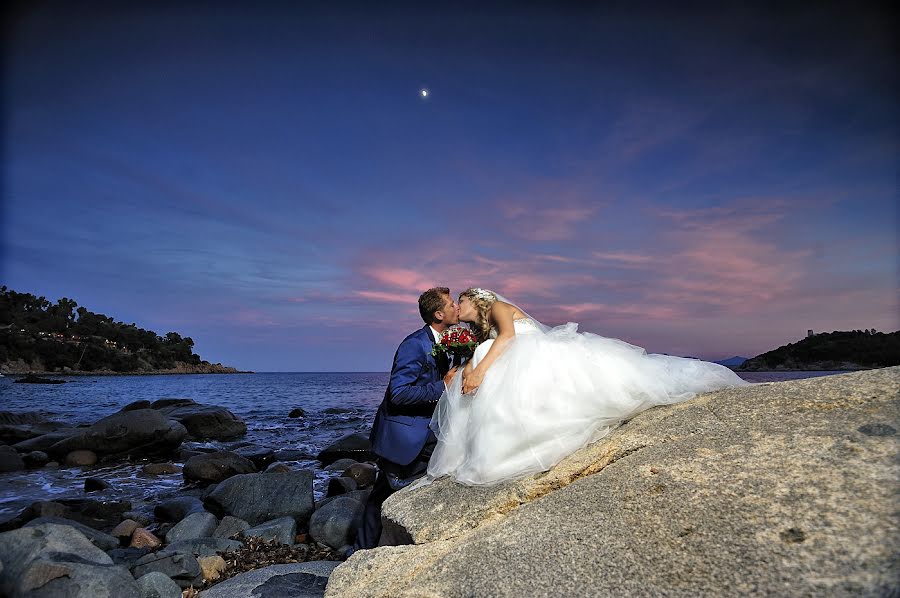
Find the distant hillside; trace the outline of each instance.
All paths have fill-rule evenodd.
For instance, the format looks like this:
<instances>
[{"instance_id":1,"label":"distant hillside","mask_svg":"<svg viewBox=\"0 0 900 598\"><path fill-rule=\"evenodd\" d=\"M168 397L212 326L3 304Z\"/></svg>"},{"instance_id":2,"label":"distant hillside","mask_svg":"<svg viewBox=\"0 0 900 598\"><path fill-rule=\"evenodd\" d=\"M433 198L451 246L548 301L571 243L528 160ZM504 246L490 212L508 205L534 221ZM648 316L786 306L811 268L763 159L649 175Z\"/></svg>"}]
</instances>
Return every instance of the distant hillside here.
<instances>
[{"instance_id":1,"label":"distant hillside","mask_svg":"<svg viewBox=\"0 0 900 598\"><path fill-rule=\"evenodd\" d=\"M237 370L204 361L193 351L193 340L172 331L161 336L132 324L116 322L113 318L79 307L73 299L61 298L55 304L42 297L15 292L2 285L0 289L0 369L10 373L41 372L141 373L229 373Z\"/></svg>"},{"instance_id":2,"label":"distant hillside","mask_svg":"<svg viewBox=\"0 0 900 598\"><path fill-rule=\"evenodd\" d=\"M740 366L738 370L827 370L858 369L884 367L900 365L900 331L886 333L858 330L854 331L823 333L814 335L749 359Z\"/></svg>"},{"instance_id":3,"label":"distant hillside","mask_svg":"<svg viewBox=\"0 0 900 598\"><path fill-rule=\"evenodd\" d=\"M731 367L739 366L745 362L749 358L739 356L735 356L730 358L717 361L713 362L715 363Z\"/></svg>"}]
</instances>

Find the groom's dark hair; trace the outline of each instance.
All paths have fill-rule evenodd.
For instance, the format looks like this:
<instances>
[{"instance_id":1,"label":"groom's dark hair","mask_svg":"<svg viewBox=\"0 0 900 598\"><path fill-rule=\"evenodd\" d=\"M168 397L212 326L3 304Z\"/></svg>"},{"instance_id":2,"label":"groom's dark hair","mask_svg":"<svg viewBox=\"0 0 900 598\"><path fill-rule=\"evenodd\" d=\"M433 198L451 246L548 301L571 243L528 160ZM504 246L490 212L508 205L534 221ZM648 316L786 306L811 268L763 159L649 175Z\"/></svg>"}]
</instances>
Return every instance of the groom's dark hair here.
<instances>
[{"instance_id":1,"label":"groom's dark hair","mask_svg":"<svg viewBox=\"0 0 900 598\"><path fill-rule=\"evenodd\" d=\"M445 287L435 287L428 290L421 294L418 300L419 310L421 316L424 322L429 325L433 323L435 312L443 308L445 303L445 296L450 296L450 289Z\"/></svg>"}]
</instances>

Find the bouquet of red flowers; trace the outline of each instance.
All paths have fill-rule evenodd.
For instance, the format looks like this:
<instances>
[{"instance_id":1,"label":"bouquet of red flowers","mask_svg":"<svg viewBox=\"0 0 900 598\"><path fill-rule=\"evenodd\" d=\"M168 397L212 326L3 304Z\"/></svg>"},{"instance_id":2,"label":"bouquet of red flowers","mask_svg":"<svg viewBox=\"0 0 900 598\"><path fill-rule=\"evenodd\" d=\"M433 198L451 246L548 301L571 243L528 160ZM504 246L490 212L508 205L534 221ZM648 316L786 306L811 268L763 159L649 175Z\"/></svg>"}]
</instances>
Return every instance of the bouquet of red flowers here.
<instances>
[{"instance_id":1,"label":"bouquet of red flowers","mask_svg":"<svg viewBox=\"0 0 900 598\"><path fill-rule=\"evenodd\" d=\"M432 351L432 355L436 357L443 353L451 357L452 365L461 365L471 357L479 343L474 334L466 327L455 325L445 330L442 334L439 342L435 344Z\"/></svg>"}]
</instances>

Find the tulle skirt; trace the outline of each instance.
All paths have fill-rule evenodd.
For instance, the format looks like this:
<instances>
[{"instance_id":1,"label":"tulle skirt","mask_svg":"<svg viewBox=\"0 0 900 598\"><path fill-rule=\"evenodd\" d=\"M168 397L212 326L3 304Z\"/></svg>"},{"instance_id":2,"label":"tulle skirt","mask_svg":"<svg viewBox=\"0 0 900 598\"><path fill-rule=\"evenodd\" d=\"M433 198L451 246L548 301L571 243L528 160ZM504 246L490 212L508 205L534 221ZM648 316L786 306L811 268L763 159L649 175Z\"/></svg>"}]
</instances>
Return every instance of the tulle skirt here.
<instances>
[{"instance_id":1,"label":"tulle skirt","mask_svg":"<svg viewBox=\"0 0 900 598\"><path fill-rule=\"evenodd\" d=\"M471 485L490 484L549 469L567 455L605 435L619 423L650 407L687 400L702 392L747 384L728 368L700 360L645 353L643 349L620 340L579 332L575 323L543 331L527 321L516 321L516 336L486 374L475 394L462 395L462 371L456 375L439 401L431 425L439 440L428 467L429 478L451 475L459 482ZM492 340L479 345L473 358L475 366L487 352Z\"/></svg>"}]
</instances>

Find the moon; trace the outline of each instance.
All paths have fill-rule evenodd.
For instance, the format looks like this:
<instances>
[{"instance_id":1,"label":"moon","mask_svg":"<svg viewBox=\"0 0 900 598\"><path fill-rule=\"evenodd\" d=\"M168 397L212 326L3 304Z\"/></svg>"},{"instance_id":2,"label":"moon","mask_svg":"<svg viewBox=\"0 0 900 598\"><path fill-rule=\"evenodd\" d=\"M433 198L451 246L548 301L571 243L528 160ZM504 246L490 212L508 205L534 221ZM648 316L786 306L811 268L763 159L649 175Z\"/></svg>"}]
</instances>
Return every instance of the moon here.
<instances>
[{"instance_id":1,"label":"moon","mask_svg":"<svg viewBox=\"0 0 900 598\"><path fill-rule=\"evenodd\" d=\"M419 90L419 94L421 98L425 99L429 97L431 91L426 88L423 88Z\"/></svg>"}]
</instances>

